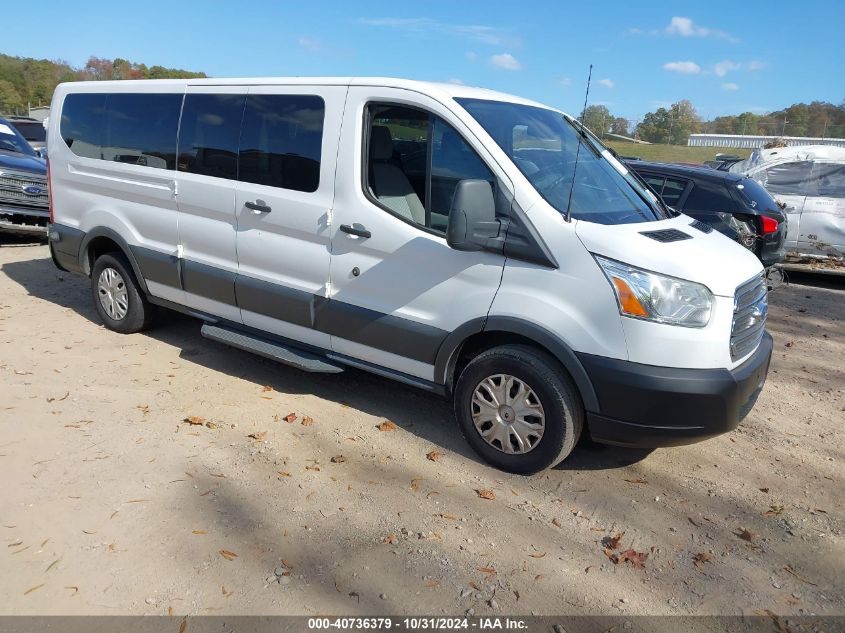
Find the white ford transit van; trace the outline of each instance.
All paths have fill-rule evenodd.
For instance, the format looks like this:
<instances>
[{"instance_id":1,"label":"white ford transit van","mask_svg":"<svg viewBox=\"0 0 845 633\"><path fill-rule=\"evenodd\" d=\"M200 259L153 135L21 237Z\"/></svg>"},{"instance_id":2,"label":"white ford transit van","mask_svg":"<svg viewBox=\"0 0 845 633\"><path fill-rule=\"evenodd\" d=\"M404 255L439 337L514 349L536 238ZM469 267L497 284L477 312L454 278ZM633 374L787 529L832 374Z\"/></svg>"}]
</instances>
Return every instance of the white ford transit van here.
<instances>
[{"instance_id":1,"label":"white ford transit van","mask_svg":"<svg viewBox=\"0 0 845 633\"><path fill-rule=\"evenodd\" d=\"M95 307L107 328L130 334L148 327L158 305L201 318L203 336L313 372L340 372L352 366L453 398L456 417L467 440L485 460L507 471L528 474L556 464L568 455L583 432L602 443L651 447L689 443L733 429L752 407L765 381L773 343L765 330L767 290L761 265L753 254L708 227L664 207L608 151L563 113L524 99L481 89L392 79L321 78L66 83L56 88L49 127L51 203L50 249L57 267L90 276Z\"/></svg>"}]
</instances>

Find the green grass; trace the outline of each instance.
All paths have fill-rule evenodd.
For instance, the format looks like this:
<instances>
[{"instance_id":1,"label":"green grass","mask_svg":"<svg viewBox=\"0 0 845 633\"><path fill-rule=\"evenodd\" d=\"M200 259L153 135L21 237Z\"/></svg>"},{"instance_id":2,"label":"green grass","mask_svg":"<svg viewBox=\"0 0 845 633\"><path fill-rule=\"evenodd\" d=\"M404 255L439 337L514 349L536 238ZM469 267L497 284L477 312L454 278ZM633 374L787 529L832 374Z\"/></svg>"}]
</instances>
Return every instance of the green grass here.
<instances>
[{"instance_id":1,"label":"green grass","mask_svg":"<svg viewBox=\"0 0 845 633\"><path fill-rule=\"evenodd\" d=\"M644 145L633 143L614 141L604 141L606 145L617 151L620 155L638 157L644 160L672 163L702 163L707 160L713 160L717 153L733 154L746 158L752 153L750 149L703 147L693 147L677 145L664 145L658 144Z\"/></svg>"}]
</instances>

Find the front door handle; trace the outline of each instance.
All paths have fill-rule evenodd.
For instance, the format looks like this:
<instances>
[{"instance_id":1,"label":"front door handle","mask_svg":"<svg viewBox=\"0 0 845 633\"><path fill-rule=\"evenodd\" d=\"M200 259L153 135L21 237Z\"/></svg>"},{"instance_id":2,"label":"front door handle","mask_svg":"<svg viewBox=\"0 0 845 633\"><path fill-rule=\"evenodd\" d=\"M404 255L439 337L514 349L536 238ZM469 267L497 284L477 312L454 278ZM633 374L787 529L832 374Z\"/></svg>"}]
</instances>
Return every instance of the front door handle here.
<instances>
[{"instance_id":1,"label":"front door handle","mask_svg":"<svg viewBox=\"0 0 845 633\"><path fill-rule=\"evenodd\" d=\"M272 210L270 206L265 204L260 199L254 202L250 201L245 202L245 207L259 213L268 213Z\"/></svg>"},{"instance_id":2,"label":"front door handle","mask_svg":"<svg viewBox=\"0 0 845 633\"><path fill-rule=\"evenodd\" d=\"M371 232L360 225L353 225L343 224L339 227L342 232L364 238L369 238L372 236Z\"/></svg>"}]
</instances>

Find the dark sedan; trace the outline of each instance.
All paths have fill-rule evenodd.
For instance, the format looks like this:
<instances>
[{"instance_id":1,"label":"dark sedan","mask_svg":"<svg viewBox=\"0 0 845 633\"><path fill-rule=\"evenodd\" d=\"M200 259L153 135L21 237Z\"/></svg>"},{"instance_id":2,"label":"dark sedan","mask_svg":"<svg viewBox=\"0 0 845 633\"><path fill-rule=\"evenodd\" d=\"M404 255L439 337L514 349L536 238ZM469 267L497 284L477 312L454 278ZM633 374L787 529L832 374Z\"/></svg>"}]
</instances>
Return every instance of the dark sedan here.
<instances>
[{"instance_id":1,"label":"dark sedan","mask_svg":"<svg viewBox=\"0 0 845 633\"><path fill-rule=\"evenodd\" d=\"M785 257L786 216L771 195L760 185L752 179L736 174L710 168L632 160L626 162L627 166L640 176L663 200L667 206L708 224L717 230L733 237L744 246L755 253L766 268L781 263Z\"/></svg>"}]
</instances>

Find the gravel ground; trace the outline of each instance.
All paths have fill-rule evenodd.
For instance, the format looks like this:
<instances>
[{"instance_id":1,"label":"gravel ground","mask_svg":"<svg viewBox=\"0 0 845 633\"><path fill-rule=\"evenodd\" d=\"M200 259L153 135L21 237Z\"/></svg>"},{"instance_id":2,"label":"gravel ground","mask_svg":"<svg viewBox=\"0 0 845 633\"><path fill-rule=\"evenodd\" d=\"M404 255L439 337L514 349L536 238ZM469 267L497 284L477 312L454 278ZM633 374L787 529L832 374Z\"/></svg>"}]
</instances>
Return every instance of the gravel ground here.
<instances>
[{"instance_id":1,"label":"gravel ground","mask_svg":"<svg viewBox=\"0 0 845 633\"><path fill-rule=\"evenodd\" d=\"M737 431L694 446L638 452L583 443L563 466L532 478L507 475L480 463L461 438L446 401L355 370L337 375L310 375L201 339L198 321L167 312L149 333L124 336L103 329L95 315L87 281L55 270L46 247L0 238L0 563L0 614L465 614L755 614L845 614L842 490L845 402L845 282L805 277L772 292L769 328L776 340L770 378L754 410Z\"/></svg>"}]
</instances>

